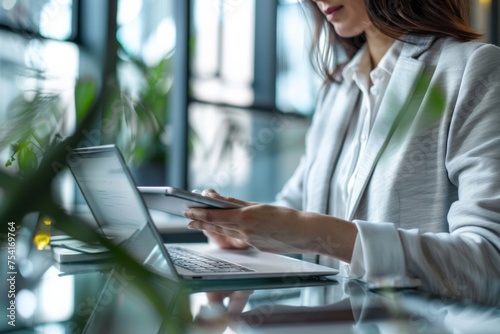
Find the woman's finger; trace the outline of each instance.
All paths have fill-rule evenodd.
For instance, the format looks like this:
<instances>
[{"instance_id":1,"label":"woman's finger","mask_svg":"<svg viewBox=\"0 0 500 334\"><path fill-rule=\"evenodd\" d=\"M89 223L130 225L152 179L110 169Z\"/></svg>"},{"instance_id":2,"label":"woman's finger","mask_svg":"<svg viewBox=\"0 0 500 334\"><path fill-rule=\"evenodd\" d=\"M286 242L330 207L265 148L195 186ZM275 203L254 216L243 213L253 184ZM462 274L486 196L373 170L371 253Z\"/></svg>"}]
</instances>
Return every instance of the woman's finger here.
<instances>
[{"instance_id":1,"label":"woman's finger","mask_svg":"<svg viewBox=\"0 0 500 334\"><path fill-rule=\"evenodd\" d=\"M239 223L240 219L240 209L215 209L193 208L188 208L184 213L184 217L188 218L194 221L198 221L217 224L217 225L226 227L236 229Z\"/></svg>"},{"instance_id":2,"label":"woman's finger","mask_svg":"<svg viewBox=\"0 0 500 334\"><path fill-rule=\"evenodd\" d=\"M209 188L210 189L205 189L200 193L204 196L208 196L210 194L218 194L216 190Z\"/></svg>"},{"instance_id":3,"label":"woman's finger","mask_svg":"<svg viewBox=\"0 0 500 334\"><path fill-rule=\"evenodd\" d=\"M245 201L237 199L236 198L223 196L213 189L206 189L201 192L202 196L206 196L226 201L243 206L247 206L255 204L255 203Z\"/></svg>"}]
</instances>

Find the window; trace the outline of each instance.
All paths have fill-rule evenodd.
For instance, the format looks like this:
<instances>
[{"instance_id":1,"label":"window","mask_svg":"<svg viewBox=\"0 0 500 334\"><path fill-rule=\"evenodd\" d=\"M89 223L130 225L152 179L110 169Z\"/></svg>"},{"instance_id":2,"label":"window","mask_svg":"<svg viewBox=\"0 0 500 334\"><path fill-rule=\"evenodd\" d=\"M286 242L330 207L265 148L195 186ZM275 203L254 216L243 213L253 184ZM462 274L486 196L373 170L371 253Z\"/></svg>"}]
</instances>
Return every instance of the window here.
<instances>
[{"instance_id":1,"label":"window","mask_svg":"<svg viewBox=\"0 0 500 334\"><path fill-rule=\"evenodd\" d=\"M142 185L157 185L166 183L166 167L169 144L169 129L168 125L170 92L173 84L173 55L176 43L176 30L174 16L174 1L132 0L118 0L118 6L117 21L118 25L116 37L119 43L117 66L117 75L119 84L126 99L130 101L133 110L124 117L125 125L117 137L110 140L118 144L131 165L137 172L136 181Z\"/></svg>"},{"instance_id":2,"label":"window","mask_svg":"<svg viewBox=\"0 0 500 334\"><path fill-rule=\"evenodd\" d=\"M294 112L305 115L310 115L314 109L316 94L321 82L320 78L315 72L310 62L308 50L312 39L313 31L309 23L306 19L307 12L299 0L280 0L278 6L277 37L277 63L276 102L278 109L287 112Z\"/></svg>"},{"instance_id":3,"label":"window","mask_svg":"<svg viewBox=\"0 0 500 334\"><path fill-rule=\"evenodd\" d=\"M171 53L172 53L175 46L175 39L174 2L170 1L134 0L119 0L117 17L118 27L117 37L119 41L128 53L141 60L145 65L150 67L157 64Z\"/></svg>"},{"instance_id":4,"label":"window","mask_svg":"<svg viewBox=\"0 0 500 334\"><path fill-rule=\"evenodd\" d=\"M193 189L215 188L225 195L266 202L272 201L283 184L295 169L303 149L304 136L309 123L308 117L312 112L319 81L309 63L305 46L308 42L303 13L298 1L240 0L193 0L192 33L192 59L190 84L192 101L189 105L189 120L192 131L190 142L189 187Z\"/></svg>"},{"instance_id":5,"label":"window","mask_svg":"<svg viewBox=\"0 0 500 334\"><path fill-rule=\"evenodd\" d=\"M471 3L471 23L473 28L484 34L483 39L484 42L492 43L500 46L500 25L499 21L500 13L500 3L496 0L473 0Z\"/></svg>"},{"instance_id":6,"label":"window","mask_svg":"<svg viewBox=\"0 0 500 334\"><path fill-rule=\"evenodd\" d=\"M199 100L216 103L225 103L233 105L246 106L252 105L254 97L252 86L254 79L254 61L253 57L254 47L255 15L255 0L231 1L219 1L193 0L193 42L192 75L191 79L192 97Z\"/></svg>"},{"instance_id":7,"label":"window","mask_svg":"<svg viewBox=\"0 0 500 334\"><path fill-rule=\"evenodd\" d=\"M75 29L76 25L73 19L75 16L73 12L73 0L39 0L35 1L27 0L3 0L0 5L0 24L15 31L23 31L26 33L33 33L45 38L61 40L68 40L73 38L76 33Z\"/></svg>"}]
</instances>

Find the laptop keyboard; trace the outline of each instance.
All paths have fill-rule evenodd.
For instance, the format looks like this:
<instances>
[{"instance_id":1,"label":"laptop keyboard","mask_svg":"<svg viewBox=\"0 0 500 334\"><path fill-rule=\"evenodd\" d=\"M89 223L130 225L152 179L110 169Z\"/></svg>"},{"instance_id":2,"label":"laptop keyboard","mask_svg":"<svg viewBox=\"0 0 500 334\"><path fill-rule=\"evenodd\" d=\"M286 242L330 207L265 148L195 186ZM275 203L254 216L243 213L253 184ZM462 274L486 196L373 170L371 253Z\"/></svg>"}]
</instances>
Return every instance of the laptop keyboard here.
<instances>
[{"instance_id":1,"label":"laptop keyboard","mask_svg":"<svg viewBox=\"0 0 500 334\"><path fill-rule=\"evenodd\" d=\"M222 260L208 257L183 248L169 246L167 248L172 260L175 265L197 273L213 273L236 272L253 272L254 270L246 267Z\"/></svg>"}]
</instances>

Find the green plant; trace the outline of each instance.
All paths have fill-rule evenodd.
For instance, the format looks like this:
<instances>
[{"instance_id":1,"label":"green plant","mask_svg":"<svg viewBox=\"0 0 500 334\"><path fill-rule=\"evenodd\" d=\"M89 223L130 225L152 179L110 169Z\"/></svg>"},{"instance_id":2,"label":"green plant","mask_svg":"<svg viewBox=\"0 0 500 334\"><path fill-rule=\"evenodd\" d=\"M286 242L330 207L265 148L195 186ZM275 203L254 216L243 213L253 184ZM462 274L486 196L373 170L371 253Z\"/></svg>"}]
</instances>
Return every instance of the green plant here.
<instances>
[{"instance_id":1,"label":"green plant","mask_svg":"<svg viewBox=\"0 0 500 334\"><path fill-rule=\"evenodd\" d=\"M165 139L166 135L166 126L168 119L169 96L173 80L171 73L171 66L172 54L165 55L159 62L152 66L148 66L141 60L126 52L125 48L119 46L120 59L118 61L118 67L123 66L133 70L140 83L136 93L131 92L130 89L121 89L119 103L114 103L104 111L104 125L108 122L118 125L111 131L102 130L103 136L103 143L116 143L131 163L136 166L146 162L157 162L164 163L168 155L168 144Z\"/></svg>"},{"instance_id":2,"label":"green plant","mask_svg":"<svg viewBox=\"0 0 500 334\"><path fill-rule=\"evenodd\" d=\"M130 57L127 61L135 67L143 79L144 83L140 89L137 98L130 92L120 89L116 78L112 78L108 94L103 105L102 121L100 131L100 144L117 144L131 165L137 166L147 162L164 162L168 154L168 143L164 140L168 114L169 93L172 79L169 75L169 70L171 55L167 55L156 65L149 67L137 59ZM25 92L13 100L9 107L8 121L3 130L4 134L1 138L0 150L5 149L5 145L9 145L11 149L10 157L5 163L5 167L17 168L16 171L22 176L36 169L45 151L64 137L64 113L67 109L58 93L47 92L42 89L37 89L31 92L34 97L27 99ZM90 80L83 80L78 83L75 99L80 100L75 103L78 124L84 116L81 111L89 106L81 105L81 95L90 90L95 88L95 83Z\"/></svg>"},{"instance_id":3,"label":"green plant","mask_svg":"<svg viewBox=\"0 0 500 334\"><path fill-rule=\"evenodd\" d=\"M131 104L129 109L114 109L113 119L106 125L113 129L134 129L138 134L147 131L153 139L163 131L161 125L167 120L154 116L150 110L159 110L166 106L167 101L150 107L146 102L133 103L129 94L121 91L115 83L114 71L108 71L105 76L109 78L99 92L95 80L78 80L74 87L74 101L70 101L74 106L65 103L60 93L44 90L41 85L28 92L24 91L9 104L7 121L0 125L0 151L11 149L10 154L4 165L6 169L0 169L0 221L8 225L0 233L0 244L5 245L9 237L8 228L14 222L18 229L28 228L20 225L26 215L32 212L37 212L55 222L54 226L58 231L80 240L88 242L99 242L109 249L117 265L127 267L127 272L136 277L134 283L158 311L167 316L171 310L165 308L165 304L146 282L157 276L133 258L123 249L104 238L78 216L67 212L61 208L54 198L56 181L61 173L66 170L66 158L69 150L89 143L85 135L96 129L96 125L103 122L103 116L109 108ZM164 60L151 75L151 79L146 79L147 87L153 87L165 69L168 60ZM68 110L75 111L76 128L68 136L64 115ZM172 321L169 332L181 332L185 323L177 318ZM109 131L108 141L114 141L121 133ZM140 96L148 96L149 100L154 100L153 93L147 93L147 88ZM123 123L131 114L136 116L134 122ZM180 302L187 305L186 297L180 296ZM142 111L139 106L147 106ZM175 282L175 290L180 289ZM43 75L36 79L44 80ZM162 100L167 92L163 91ZM31 276L30 281L37 280ZM142 97L141 101L149 101Z\"/></svg>"},{"instance_id":4,"label":"green plant","mask_svg":"<svg viewBox=\"0 0 500 334\"><path fill-rule=\"evenodd\" d=\"M143 126L142 120L154 120L155 124L165 124L163 119L158 119L150 113L151 107L146 107L140 113L136 107L140 105L126 92L120 89L116 78L117 55L111 48L105 64L101 89L95 80L78 80L73 87L65 87L69 90L74 89L75 100L70 102L74 105L76 125L71 134L67 131L64 114L69 110L73 110L73 106L66 105L60 93L43 89L44 73L40 72L25 74L27 78L37 83L32 91L24 91L12 101L8 108L7 121L0 124L0 152L10 149L9 156L0 169L0 222L4 227L0 232L0 246L5 246L10 237L8 228L14 224L19 231L26 227L20 225L24 217L33 212L38 212L44 217L50 217L58 231L80 240L88 242L99 242L109 249L117 265L125 266L130 274L136 277L133 282L155 307L159 312L167 317L171 314L172 309L165 309L165 304L158 295L146 282L155 278L156 274L147 269L128 254L126 250L104 238L78 216L67 212L54 200L58 178L66 169L66 158L69 151L88 142L86 134L95 130L97 125L103 123L103 116L110 112L108 108L117 108L111 112L114 118L106 125L113 130L120 128L131 114L136 117L134 121L127 124L123 129L131 129L134 125L137 133L144 133L147 129L153 138L163 130L160 126ZM185 322L175 318L167 331L174 333L182 333ZM109 131L107 140L116 141L122 134ZM116 31L108 28L107 32L110 42L116 35ZM187 299L182 295L180 302L187 305ZM167 59L164 64L158 64L164 72ZM178 291L180 286L176 283L171 286ZM36 281L38 277L29 277L29 281ZM141 162L148 158L138 155ZM157 81L161 81L161 77L153 76ZM96 145L100 142L91 142Z\"/></svg>"},{"instance_id":5,"label":"green plant","mask_svg":"<svg viewBox=\"0 0 500 334\"><path fill-rule=\"evenodd\" d=\"M3 145L11 143L11 157L5 162L5 167L9 167L17 163L19 174L24 175L33 171L38 167L39 161L46 149L61 139L60 129L62 125L61 121L64 108L61 105L61 100L58 94L44 92L41 90L34 90L34 97L27 99L24 93L15 98L10 104L8 108L10 112L3 132L2 141ZM1 150L6 147L0 147Z\"/></svg>"},{"instance_id":6,"label":"green plant","mask_svg":"<svg viewBox=\"0 0 500 334\"><path fill-rule=\"evenodd\" d=\"M0 222L21 222L24 216L31 212L39 212L44 216L50 217L56 222L55 227L59 230L72 237L87 242L99 242L110 250L114 259L119 265L126 266L128 271L137 278L134 282L154 306L163 314L168 315L171 310L164 309L164 303L146 282L154 278L155 274L144 267L133 258L123 249L104 238L85 222L77 216L65 212L53 199L53 182L66 167L66 156L71 148L78 147L85 139L84 135L98 119L106 91L97 94L96 84L90 81L78 82L75 88L75 104L79 106L77 110L77 127L73 134L45 147L41 158L37 160L37 166L23 171L22 176L10 174L4 171L0 171L0 188L3 194L0 204ZM184 323L173 321L174 332L182 332ZM4 229L0 235L0 243L6 242L8 236ZM26 138L34 138L33 132L25 131ZM20 149L18 153L17 161L23 160Z\"/></svg>"}]
</instances>

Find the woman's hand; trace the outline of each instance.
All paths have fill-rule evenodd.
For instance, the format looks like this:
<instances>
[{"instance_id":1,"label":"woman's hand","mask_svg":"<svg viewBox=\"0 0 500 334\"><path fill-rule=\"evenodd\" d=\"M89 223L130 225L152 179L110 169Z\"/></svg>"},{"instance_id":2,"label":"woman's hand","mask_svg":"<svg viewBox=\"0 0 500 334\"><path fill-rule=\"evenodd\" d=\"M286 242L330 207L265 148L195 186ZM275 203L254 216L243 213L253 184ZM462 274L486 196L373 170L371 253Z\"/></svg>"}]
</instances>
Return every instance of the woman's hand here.
<instances>
[{"instance_id":1,"label":"woman's hand","mask_svg":"<svg viewBox=\"0 0 500 334\"><path fill-rule=\"evenodd\" d=\"M221 248L226 249L245 249L250 246L243 240L226 236L218 233L207 231L209 230L202 230L209 240L217 245ZM256 203L247 202L239 200L232 198L222 196L212 189L203 190L201 194L204 196L208 196L213 198L220 199L244 206L248 206Z\"/></svg>"},{"instance_id":2,"label":"woman's hand","mask_svg":"<svg viewBox=\"0 0 500 334\"><path fill-rule=\"evenodd\" d=\"M211 292L207 293L208 305L202 305L198 314L195 318L193 322L196 328L204 332L215 333L222 333L226 332L227 328L231 327L233 331L231 332L238 332L239 322L242 312L246 305L253 291L249 290L245 291ZM232 328L233 324L236 328Z\"/></svg>"},{"instance_id":3,"label":"woman's hand","mask_svg":"<svg viewBox=\"0 0 500 334\"><path fill-rule=\"evenodd\" d=\"M314 213L305 212L283 207L246 202L235 199L221 197L213 193L209 195L243 205L240 209L216 209L190 208L185 213L185 217L192 219L188 226L188 228L202 230L222 246L238 246L237 242L226 238L238 239L263 251L278 253L317 253L332 256L347 262L351 259L357 232L356 226L352 223L330 216Z\"/></svg>"},{"instance_id":4,"label":"woman's hand","mask_svg":"<svg viewBox=\"0 0 500 334\"><path fill-rule=\"evenodd\" d=\"M255 247L260 250L277 253L284 253L302 250L301 244L305 242L305 222L300 218L301 212L287 208L261 204L252 204L239 209L206 209L192 208L185 211L185 216L193 220L188 226L190 228L203 230L211 235L215 234L241 240Z\"/></svg>"}]
</instances>

